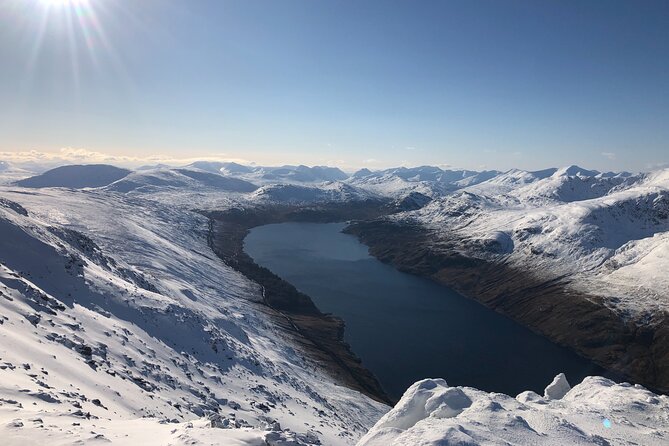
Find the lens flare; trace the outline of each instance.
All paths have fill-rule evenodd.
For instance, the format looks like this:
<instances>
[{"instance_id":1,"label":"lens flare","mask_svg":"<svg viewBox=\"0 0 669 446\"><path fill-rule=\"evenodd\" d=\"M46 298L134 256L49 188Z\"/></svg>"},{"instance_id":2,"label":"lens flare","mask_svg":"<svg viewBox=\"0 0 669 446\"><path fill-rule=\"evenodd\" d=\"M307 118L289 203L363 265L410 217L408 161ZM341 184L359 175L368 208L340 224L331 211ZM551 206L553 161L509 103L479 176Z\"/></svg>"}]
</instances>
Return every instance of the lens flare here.
<instances>
[{"instance_id":1,"label":"lens flare","mask_svg":"<svg viewBox=\"0 0 669 446\"><path fill-rule=\"evenodd\" d=\"M73 101L78 101L83 90L83 82L94 76L106 77L115 76L129 89L135 88L124 62L123 55L117 50L114 40L130 27L145 32L148 28L129 12L122 2L107 0L0 0L0 12L8 11L18 16L13 20L18 23L24 23L22 30L26 50L25 71L21 86L22 93L28 98L37 87L35 83L39 73L51 68L62 74L69 68L70 75L60 87L71 89ZM2 9L6 1L17 6L10 9ZM59 57L51 57L56 53Z\"/></svg>"},{"instance_id":2,"label":"lens flare","mask_svg":"<svg viewBox=\"0 0 669 446\"><path fill-rule=\"evenodd\" d=\"M88 0L39 0L40 2L41 3L47 6L76 6L83 5L88 3Z\"/></svg>"}]
</instances>

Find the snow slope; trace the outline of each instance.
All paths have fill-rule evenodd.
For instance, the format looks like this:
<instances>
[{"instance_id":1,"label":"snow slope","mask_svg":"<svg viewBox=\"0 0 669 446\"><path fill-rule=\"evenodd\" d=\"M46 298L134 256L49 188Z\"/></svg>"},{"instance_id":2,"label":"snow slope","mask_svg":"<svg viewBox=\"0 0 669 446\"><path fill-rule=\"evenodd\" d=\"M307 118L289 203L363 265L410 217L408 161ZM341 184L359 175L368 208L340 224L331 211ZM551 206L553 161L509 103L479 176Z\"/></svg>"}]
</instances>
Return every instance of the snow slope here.
<instances>
[{"instance_id":1,"label":"snow slope","mask_svg":"<svg viewBox=\"0 0 669 446\"><path fill-rule=\"evenodd\" d=\"M362 201L368 199L376 198L376 195L345 183L339 182L329 182L311 186L292 184L276 184L264 186L255 191L249 199L258 202L276 202L297 204L301 203L303 204L321 202L343 202Z\"/></svg>"},{"instance_id":2,"label":"snow slope","mask_svg":"<svg viewBox=\"0 0 669 446\"><path fill-rule=\"evenodd\" d=\"M71 165L58 167L47 171L39 175L17 181L16 184L23 187L35 188L50 187L85 188L90 187L94 188L108 185L127 176L131 171L127 169L122 169L114 166L102 164L92 164L88 165Z\"/></svg>"},{"instance_id":3,"label":"snow slope","mask_svg":"<svg viewBox=\"0 0 669 446\"><path fill-rule=\"evenodd\" d=\"M220 191L245 193L255 191L258 187L249 182L235 178L227 177L217 173L212 173L205 170L190 168L191 169L181 168L177 169L167 168L158 168L156 169L148 169L132 173L124 178L109 184L107 189L113 191L127 193L135 191L144 193L165 191L169 189L186 191L210 189Z\"/></svg>"},{"instance_id":4,"label":"snow slope","mask_svg":"<svg viewBox=\"0 0 669 446\"><path fill-rule=\"evenodd\" d=\"M219 173L244 179L259 184L282 183L319 183L345 180L349 176L339 169L334 167L322 166L315 166L311 167L303 165L294 166L288 165L271 167L265 166L247 166L232 162L224 163L208 163L207 168L211 171L215 170ZM203 167L202 162L197 162L192 165Z\"/></svg>"},{"instance_id":5,"label":"snow slope","mask_svg":"<svg viewBox=\"0 0 669 446\"><path fill-rule=\"evenodd\" d=\"M357 446L395 446L496 445L664 445L669 444L669 397L656 395L642 387L616 383L600 377L588 377L580 384L571 389L562 374L547 389L543 397L531 391L523 392L515 398L502 394L488 393L466 387L449 387L443 379L427 379L416 383L408 389L398 404L378 422Z\"/></svg>"},{"instance_id":6,"label":"snow slope","mask_svg":"<svg viewBox=\"0 0 669 446\"><path fill-rule=\"evenodd\" d=\"M291 346L294 333L279 330L272 321L272 311L260 304L260 288L216 259L207 244L207 220L203 217L180 207L102 189L82 191L44 189L27 192L19 188L3 188L0 193L4 201L0 209L0 315L0 423L4 440L19 443L32 435L33 419L42 419L51 439L70 444L79 439L92 440L91 430L110 438L121 434L126 424L135 426L138 433L150 424L168 438L173 429L189 437L188 422L207 424L203 417L221 416L220 423L238 429L232 436L248 439L240 444L261 444L277 421L286 432L271 435L288 438L302 435L301 444L353 444L387 408L354 391L337 386L322 368ZM216 433L199 433L216 444ZM222 430L219 438L229 439Z\"/></svg>"},{"instance_id":7,"label":"snow slope","mask_svg":"<svg viewBox=\"0 0 669 446\"><path fill-rule=\"evenodd\" d=\"M511 171L490 180L434 200L420 210L402 215L397 218L419 222L452 241L460 241L463 252L470 256L500 260L543 275L569 276L573 287L608 298L608 303L624 314L637 315L650 314L658 310L669 311L669 277L662 272L669 269L669 170L640 175L620 174L600 174L572 166L568 168L536 172Z\"/></svg>"},{"instance_id":8,"label":"snow slope","mask_svg":"<svg viewBox=\"0 0 669 446\"><path fill-rule=\"evenodd\" d=\"M485 171L481 172L465 170L446 170L433 166L422 166L411 168L402 167L387 169L379 171L371 171L367 169L363 169L355 173L348 181L352 185L372 191L380 195L396 198L415 192L432 197L440 196L458 189L480 183L495 177L500 172L494 171Z\"/></svg>"},{"instance_id":9,"label":"snow slope","mask_svg":"<svg viewBox=\"0 0 669 446\"><path fill-rule=\"evenodd\" d=\"M257 190L252 183L220 174L221 165L199 165L181 169L159 168L134 172L107 187L81 190L0 186L0 436L3 444L71 444L109 442L119 444L348 445L529 444L669 444L669 401L642 388L592 377L570 390L562 376L549 385L543 397L527 391L516 398L465 388L451 388L442 380L424 380L412 386L393 410L356 392L336 385L324 369L294 347L296 334L276 327L272 310L262 305L259 287L221 262L208 248L206 218L190 209L220 209L276 202L307 204L322 201L344 202L386 196L411 200L395 219L421 223L440 236L459 239L462 250L551 274L569 274L571 285L607 296L610 305L629 315L666 311L669 262L669 169L645 175L603 174L573 167L535 172L509 171L485 180L485 174L442 175L434 169L371 174L363 172L353 180L306 184L263 184Z\"/></svg>"},{"instance_id":10,"label":"snow slope","mask_svg":"<svg viewBox=\"0 0 669 446\"><path fill-rule=\"evenodd\" d=\"M251 165L244 165L232 162L208 162L200 161L185 167L199 169L245 180L259 185L270 186L281 184L311 186L320 188L322 184L342 182L377 195L394 198L401 198L412 192L416 192L429 196L439 196L454 190L483 182L498 175L497 171L445 170L435 166L403 167L374 171L362 169L350 176L337 168L322 166L289 166L267 167Z\"/></svg>"},{"instance_id":11,"label":"snow slope","mask_svg":"<svg viewBox=\"0 0 669 446\"><path fill-rule=\"evenodd\" d=\"M34 173L16 166L8 162L0 160L0 184L8 184L34 175Z\"/></svg>"}]
</instances>

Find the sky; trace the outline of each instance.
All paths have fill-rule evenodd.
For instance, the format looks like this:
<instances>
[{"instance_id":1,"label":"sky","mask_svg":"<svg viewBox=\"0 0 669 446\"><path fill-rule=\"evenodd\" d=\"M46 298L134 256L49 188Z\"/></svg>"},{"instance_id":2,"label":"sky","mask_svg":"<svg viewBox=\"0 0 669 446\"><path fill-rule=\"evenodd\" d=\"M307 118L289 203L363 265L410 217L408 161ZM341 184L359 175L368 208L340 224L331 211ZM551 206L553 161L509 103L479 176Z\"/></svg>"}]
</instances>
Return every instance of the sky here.
<instances>
[{"instance_id":1,"label":"sky","mask_svg":"<svg viewBox=\"0 0 669 446\"><path fill-rule=\"evenodd\" d=\"M669 164L669 1L529 0L396 1L392 0L0 0L0 160L12 162L38 157L90 162L105 160L122 164L198 159L227 159L270 165L284 164L333 165L345 168L435 165L479 169L536 169L574 164L601 170L646 171Z\"/></svg>"}]
</instances>

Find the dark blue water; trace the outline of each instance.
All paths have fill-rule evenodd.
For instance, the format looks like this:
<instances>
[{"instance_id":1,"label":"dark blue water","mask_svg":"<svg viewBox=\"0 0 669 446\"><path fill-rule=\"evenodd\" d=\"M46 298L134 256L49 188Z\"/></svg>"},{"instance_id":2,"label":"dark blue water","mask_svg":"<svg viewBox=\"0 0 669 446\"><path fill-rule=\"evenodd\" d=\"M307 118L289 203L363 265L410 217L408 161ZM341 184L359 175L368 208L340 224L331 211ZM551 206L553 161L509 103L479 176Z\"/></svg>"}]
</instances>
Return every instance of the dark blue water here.
<instances>
[{"instance_id":1,"label":"dark blue water","mask_svg":"<svg viewBox=\"0 0 669 446\"><path fill-rule=\"evenodd\" d=\"M321 310L338 316L346 322L345 338L366 367L374 373L391 397L398 398L408 386L419 379L441 377L451 385L463 385L515 395L525 390L541 392L558 372L565 372L572 385L593 374L602 374L603 370L586 360L450 289L428 280L400 272L370 256L366 247L354 237L340 232L345 224L282 223L254 228L245 240L245 251L259 264L267 268L308 295Z\"/></svg>"}]
</instances>

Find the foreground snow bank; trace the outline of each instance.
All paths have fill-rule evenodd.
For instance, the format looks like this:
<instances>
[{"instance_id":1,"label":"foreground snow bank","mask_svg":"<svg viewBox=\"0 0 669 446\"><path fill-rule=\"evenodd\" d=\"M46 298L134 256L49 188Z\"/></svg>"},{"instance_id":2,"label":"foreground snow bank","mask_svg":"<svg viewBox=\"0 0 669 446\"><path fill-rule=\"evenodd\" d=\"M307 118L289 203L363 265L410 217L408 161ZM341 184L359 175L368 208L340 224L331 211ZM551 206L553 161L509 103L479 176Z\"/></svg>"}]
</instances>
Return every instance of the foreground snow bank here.
<instances>
[{"instance_id":1,"label":"foreground snow bank","mask_svg":"<svg viewBox=\"0 0 669 446\"><path fill-rule=\"evenodd\" d=\"M5 402L0 407L0 436L3 446L43 445L49 444L54 446L80 444L100 444L158 446L169 445L173 446L190 445L213 446L223 445L228 446L317 446L322 444L317 438L298 434L277 426L264 429L236 426L228 423L222 424L207 418L198 419L191 422L172 423L152 418L142 418L131 420L114 420L64 414L55 416L38 411L22 411L12 410L11 405Z\"/></svg>"},{"instance_id":2,"label":"foreground snow bank","mask_svg":"<svg viewBox=\"0 0 669 446\"><path fill-rule=\"evenodd\" d=\"M359 442L357 446L416 446L526 444L560 445L597 444L639 444L650 445L669 444L669 397L657 395L640 386L617 384L602 377L588 377L580 384L570 389L565 377L561 373L547 388L544 398L532 391L523 392L515 398L503 394L489 393L466 387L449 387L443 379L427 379L416 383L409 388L395 407L380 420Z\"/></svg>"}]
</instances>

